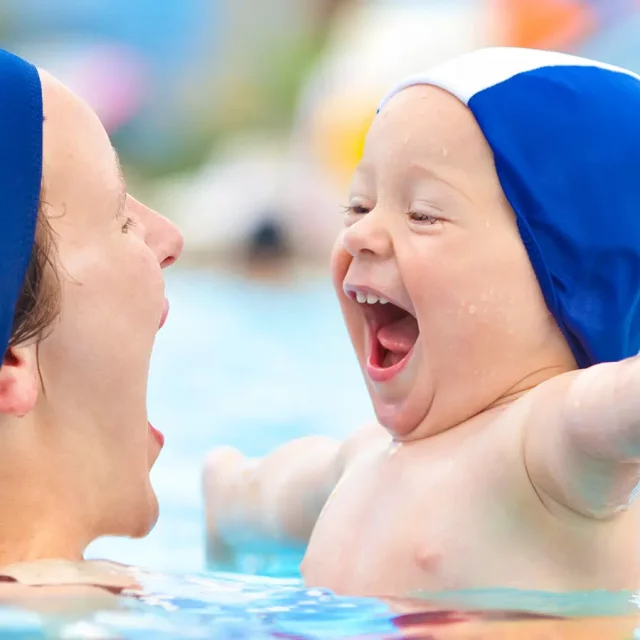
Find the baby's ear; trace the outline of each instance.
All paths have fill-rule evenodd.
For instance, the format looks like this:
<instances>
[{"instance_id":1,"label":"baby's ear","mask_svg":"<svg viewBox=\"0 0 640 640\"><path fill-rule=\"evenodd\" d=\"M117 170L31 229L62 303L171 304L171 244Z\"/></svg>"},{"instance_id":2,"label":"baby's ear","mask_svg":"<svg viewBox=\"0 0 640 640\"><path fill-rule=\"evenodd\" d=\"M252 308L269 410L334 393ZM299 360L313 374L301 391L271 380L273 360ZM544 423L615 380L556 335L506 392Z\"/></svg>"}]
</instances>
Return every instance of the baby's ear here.
<instances>
[{"instance_id":1,"label":"baby's ear","mask_svg":"<svg viewBox=\"0 0 640 640\"><path fill-rule=\"evenodd\" d=\"M6 414L21 418L32 410L36 402L38 391L38 372L36 350L36 345L20 347L11 347L7 351L0 367L0 414Z\"/></svg>"}]
</instances>

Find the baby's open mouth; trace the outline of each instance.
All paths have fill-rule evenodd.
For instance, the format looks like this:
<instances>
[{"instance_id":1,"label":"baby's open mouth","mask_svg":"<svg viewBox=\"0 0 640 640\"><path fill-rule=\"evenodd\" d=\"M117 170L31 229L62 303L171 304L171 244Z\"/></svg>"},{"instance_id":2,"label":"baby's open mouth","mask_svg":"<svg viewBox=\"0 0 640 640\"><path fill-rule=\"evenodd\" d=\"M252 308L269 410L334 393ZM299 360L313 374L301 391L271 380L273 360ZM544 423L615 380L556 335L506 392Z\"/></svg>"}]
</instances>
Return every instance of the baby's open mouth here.
<instances>
[{"instance_id":1,"label":"baby's open mouth","mask_svg":"<svg viewBox=\"0 0 640 640\"><path fill-rule=\"evenodd\" d=\"M419 329L417 319L410 312L375 294L358 292L354 296L362 309L369 329L370 338L368 360L369 367L375 370L399 370L410 354L419 336Z\"/></svg>"}]
</instances>

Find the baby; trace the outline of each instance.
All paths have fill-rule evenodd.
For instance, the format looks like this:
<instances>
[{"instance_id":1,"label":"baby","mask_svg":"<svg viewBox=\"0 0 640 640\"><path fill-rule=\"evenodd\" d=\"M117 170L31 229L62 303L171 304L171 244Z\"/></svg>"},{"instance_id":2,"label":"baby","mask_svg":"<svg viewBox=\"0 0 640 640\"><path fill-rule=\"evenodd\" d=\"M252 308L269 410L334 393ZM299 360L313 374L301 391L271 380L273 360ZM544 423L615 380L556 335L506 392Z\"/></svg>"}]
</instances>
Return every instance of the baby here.
<instances>
[{"instance_id":1,"label":"baby","mask_svg":"<svg viewBox=\"0 0 640 640\"><path fill-rule=\"evenodd\" d=\"M640 330L640 78L624 70L560 53L496 47L471 53L401 84L384 100L369 133L363 158L354 176L343 230L331 258L334 284L379 424L365 427L343 443L315 436L291 442L257 463L226 447L209 454L205 473L208 539L213 561L259 545L307 545L301 570L306 583L345 594L399 596L422 590L504 587L558 591L593 589L634 589L640 586L640 505L634 501L640 481Z\"/></svg>"}]
</instances>

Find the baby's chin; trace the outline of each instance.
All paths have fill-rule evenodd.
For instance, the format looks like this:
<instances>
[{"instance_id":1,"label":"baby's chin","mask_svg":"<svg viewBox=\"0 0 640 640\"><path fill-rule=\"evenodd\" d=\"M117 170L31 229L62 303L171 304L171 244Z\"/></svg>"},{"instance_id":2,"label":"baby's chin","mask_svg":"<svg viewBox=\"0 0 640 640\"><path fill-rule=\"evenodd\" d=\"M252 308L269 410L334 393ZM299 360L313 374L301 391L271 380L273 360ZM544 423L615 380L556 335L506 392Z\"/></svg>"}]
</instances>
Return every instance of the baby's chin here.
<instances>
[{"instance_id":1,"label":"baby's chin","mask_svg":"<svg viewBox=\"0 0 640 640\"><path fill-rule=\"evenodd\" d=\"M385 402L377 395L368 382L370 396L378 423L386 429L395 440L402 441L409 441L432 435L433 428L431 424L434 418L433 405L433 394L426 393L424 389L419 393L409 393L404 399L391 402Z\"/></svg>"}]
</instances>

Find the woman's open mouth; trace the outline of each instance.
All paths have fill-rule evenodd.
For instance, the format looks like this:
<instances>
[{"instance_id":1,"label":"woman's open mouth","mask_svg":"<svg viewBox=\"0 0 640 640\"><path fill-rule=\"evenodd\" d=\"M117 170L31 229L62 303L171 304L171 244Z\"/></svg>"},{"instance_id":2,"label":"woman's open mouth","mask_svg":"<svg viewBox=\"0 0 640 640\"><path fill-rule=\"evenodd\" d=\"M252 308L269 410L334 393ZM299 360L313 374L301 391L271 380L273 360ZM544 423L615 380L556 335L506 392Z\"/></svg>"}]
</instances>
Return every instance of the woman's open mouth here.
<instances>
[{"instance_id":1,"label":"woman's open mouth","mask_svg":"<svg viewBox=\"0 0 640 640\"><path fill-rule=\"evenodd\" d=\"M375 382L385 382L390 380L402 370L409 360L419 336L419 329L416 317L407 310L389 301L378 294L359 290L350 294L351 298L356 301L363 312L367 326L368 339L366 353L366 366L369 377Z\"/></svg>"},{"instance_id":2,"label":"woman's open mouth","mask_svg":"<svg viewBox=\"0 0 640 640\"><path fill-rule=\"evenodd\" d=\"M161 450L164 445L165 440L164 435L149 422L148 423L148 427L150 433L157 443Z\"/></svg>"},{"instance_id":3,"label":"woman's open mouth","mask_svg":"<svg viewBox=\"0 0 640 640\"><path fill-rule=\"evenodd\" d=\"M161 318L159 324L158 330L162 328L164 325L166 321L168 315L169 309L169 303L166 297L165 297L163 301L163 306Z\"/></svg>"}]
</instances>

